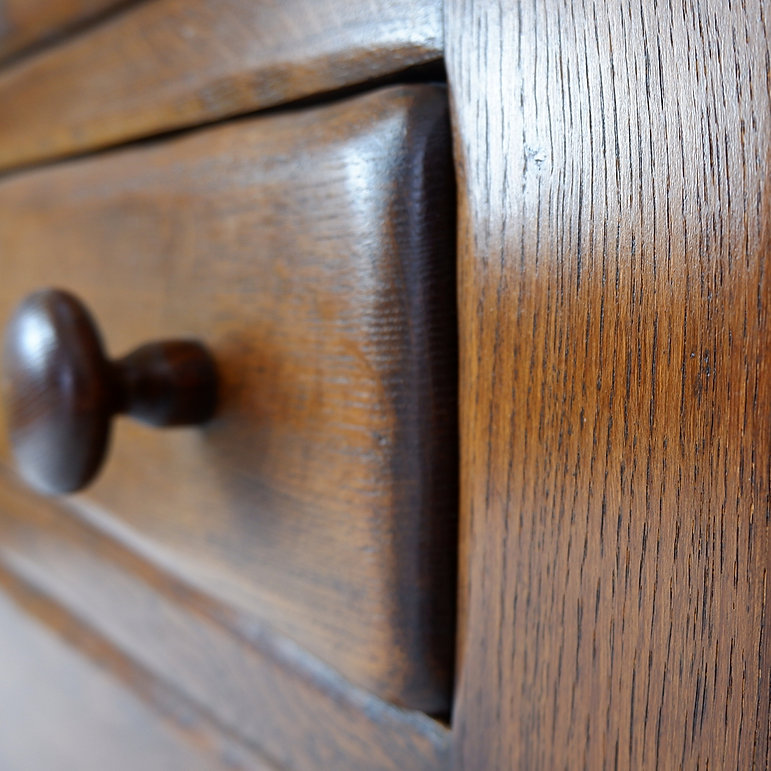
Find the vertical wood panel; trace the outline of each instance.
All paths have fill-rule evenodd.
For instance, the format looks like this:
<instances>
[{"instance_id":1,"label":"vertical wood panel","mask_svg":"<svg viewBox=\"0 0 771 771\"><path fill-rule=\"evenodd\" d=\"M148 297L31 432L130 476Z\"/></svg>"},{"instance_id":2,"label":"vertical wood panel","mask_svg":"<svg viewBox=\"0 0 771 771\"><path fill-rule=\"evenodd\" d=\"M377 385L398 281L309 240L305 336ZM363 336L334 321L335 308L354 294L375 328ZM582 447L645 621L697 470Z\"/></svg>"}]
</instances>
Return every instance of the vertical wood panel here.
<instances>
[{"instance_id":1,"label":"vertical wood panel","mask_svg":"<svg viewBox=\"0 0 771 771\"><path fill-rule=\"evenodd\" d=\"M459 766L467 768L762 767L769 763L769 645L766 625L771 441L769 359L769 60L767 10L759 1L704 0L698 3L449 0L447 14L448 73L453 97L460 181L460 256L462 489L460 671L456 716Z\"/></svg>"}]
</instances>

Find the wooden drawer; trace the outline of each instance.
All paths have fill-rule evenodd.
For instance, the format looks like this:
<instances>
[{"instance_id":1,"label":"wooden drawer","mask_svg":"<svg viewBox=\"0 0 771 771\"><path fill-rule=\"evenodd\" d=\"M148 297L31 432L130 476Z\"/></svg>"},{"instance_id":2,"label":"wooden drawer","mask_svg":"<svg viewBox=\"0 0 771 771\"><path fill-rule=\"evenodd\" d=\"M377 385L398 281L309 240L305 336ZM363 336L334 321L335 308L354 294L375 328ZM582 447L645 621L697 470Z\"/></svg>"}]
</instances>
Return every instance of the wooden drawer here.
<instances>
[{"instance_id":1,"label":"wooden drawer","mask_svg":"<svg viewBox=\"0 0 771 771\"><path fill-rule=\"evenodd\" d=\"M50 39L67 32L131 0L0 0L0 60L12 56L26 47Z\"/></svg>"},{"instance_id":2,"label":"wooden drawer","mask_svg":"<svg viewBox=\"0 0 771 771\"><path fill-rule=\"evenodd\" d=\"M2 664L0 670L0 765L5 771L24 770L86 771L109 768L113 771L135 771L138 767L150 771L268 771L271 767L236 741L225 742L214 731L198 730L196 745L190 742L189 732L173 718L173 705L168 703L164 719L134 691L126 689L105 663L81 656L35 617L33 605L17 595L11 598L4 593L0 595L0 623L2 627Z\"/></svg>"},{"instance_id":3,"label":"wooden drawer","mask_svg":"<svg viewBox=\"0 0 771 771\"><path fill-rule=\"evenodd\" d=\"M207 428L159 432L128 422L118 424L110 459L95 487L70 501L67 507L190 583L294 640L357 684L395 702L430 711L448 710L454 624L457 450L453 208L454 194L445 90L437 86L403 86L325 106L239 122L8 178L0 186L0 251L4 259L0 312L5 318L22 296L41 286L58 285L80 294L103 324L108 350L115 355L151 338L192 336L210 345L221 373L221 407Z\"/></svg>"},{"instance_id":4,"label":"wooden drawer","mask_svg":"<svg viewBox=\"0 0 771 771\"><path fill-rule=\"evenodd\" d=\"M393 76L407 68L439 61L442 49L442 0L322 0L154 0L150 2L133 2L91 29L0 72L0 168L38 162L212 121ZM2 52L2 14L10 0L0 0L0 48ZM40 15L51 17L50 0L41 1ZM22 21L36 15L30 8L16 13ZM11 0L8 14L26 0ZM90 0L92 4L106 6L110 0ZM69 0L59 10L74 10Z\"/></svg>"}]
</instances>

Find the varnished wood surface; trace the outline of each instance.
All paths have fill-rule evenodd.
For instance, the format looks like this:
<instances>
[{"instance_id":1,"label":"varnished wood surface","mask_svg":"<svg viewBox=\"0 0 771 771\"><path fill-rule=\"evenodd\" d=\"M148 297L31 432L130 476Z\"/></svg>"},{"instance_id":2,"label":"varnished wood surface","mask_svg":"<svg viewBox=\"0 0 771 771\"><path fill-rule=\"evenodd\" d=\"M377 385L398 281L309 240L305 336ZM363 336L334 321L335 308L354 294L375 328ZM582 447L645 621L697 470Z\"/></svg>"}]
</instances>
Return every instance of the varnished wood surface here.
<instances>
[{"instance_id":1,"label":"varnished wood surface","mask_svg":"<svg viewBox=\"0 0 771 771\"><path fill-rule=\"evenodd\" d=\"M0 168L67 155L251 111L361 83L442 57L442 0L322 0L157 0L146 2L0 74Z\"/></svg>"},{"instance_id":2,"label":"varnished wood surface","mask_svg":"<svg viewBox=\"0 0 771 771\"><path fill-rule=\"evenodd\" d=\"M220 752L235 768L260 769L263 757L277 768L299 771L334 769L342 771L443 771L448 768L449 730L420 713L399 710L354 687L287 640L174 581L120 545L81 523L67 504L37 497L18 486L4 471L0 476L0 587L69 646L96 662L105 673L165 713L164 721L181 728L206 768L218 767L208 761ZM122 700L107 694L79 711L75 701L61 726L45 708L7 746L23 761L53 754L60 744L56 728L73 729L86 745L64 742L65 757L83 760L89 742L98 750L111 746L116 758L100 767L82 763L74 769L149 768L157 728L150 726L147 747L139 740L133 748L115 744L113 734L103 735L94 709L104 702L105 714L125 721ZM63 663L61 676L49 679L45 698L34 689L44 707L77 696L94 696L86 681L75 695L68 684L77 681L82 666ZM16 672L7 671L2 657L0 682L5 684L0 712L28 696ZM40 674L47 673L48 661L33 648L24 653L24 641L3 625L2 643L17 658L41 659ZM0 738L6 735L18 722L0 726ZM33 747L29 730L41 731ZM22 768L46 769L30 763Z\"/></svg>"},{"instance_id":3,"label":"varnished wood surface","mask_svg":"<svg viewBox=\"0 0 771 771\"><path fill-rule=\"evenodd\" d=\"M73 618L65 618L58 607L46 605L45 601L0 568L0 624L2 628L0 651L0 766L6 771L135 771L138 767L150 771L269 771L270 767L252 751L226 735L210 723L203 710L193 708L156 681L141 697L115 677L111 665L132 675L132 687L142 678L131 664L85 631ZM87 640L86 650L74 648L71 630ZM38 614L45 608L48 622L63 627L53 632L51 626L39 622Z\"/></svg>"},{"instance_id":4,"label":"varnished wood surface","mask_svg":"<svg viewBox=\"0 0 771 771\"><path fill-rule=\"evenodd\" d=\"M127 4L133 0L0 0L0 61L35 43L39 43L64 34L85 22L90 21L111 10Z\"/></svg>"},{"instance_id":5,"label":"varnished wood surface","mask_svg":"<svg viewBox=\"0 0 771 771\"><path fill-rule=\"evenodd\" d=\"M453 189L445 89L432 86L395 87L326 107L249 120L138 148L8 178L0 187L0 248L4 262L0 315L5 319L21 297L47 283L79 293L103 324L108 352L117 355L157 335L198 339L213 352L220 375L220 409L208 428L158 432L122 421L116 426L110 461L99 480L77 504L85 516L205 590L253 614L296 641L356 683L388 699L433 712L447 712L451 683L454 627L457 452Z\"/></svg>"},{"instance_id":6,"label":"varnished wood surface","mask_svg":"<svg viewBox=\"0 0 771 771\"><path fill-rule=\"evenodd\" d=\"M448 74L456 125L460 189L461 467L461 567L460 680L454 724L458 769L765 768L769 763L769 694L771 671L768 622L769 514L771 443L769 355L769 158L771 131L767 5L756 1L574 3L549 0L520 4L480 0L450 0L447 9Z\"/></svg>"}]
</instances>

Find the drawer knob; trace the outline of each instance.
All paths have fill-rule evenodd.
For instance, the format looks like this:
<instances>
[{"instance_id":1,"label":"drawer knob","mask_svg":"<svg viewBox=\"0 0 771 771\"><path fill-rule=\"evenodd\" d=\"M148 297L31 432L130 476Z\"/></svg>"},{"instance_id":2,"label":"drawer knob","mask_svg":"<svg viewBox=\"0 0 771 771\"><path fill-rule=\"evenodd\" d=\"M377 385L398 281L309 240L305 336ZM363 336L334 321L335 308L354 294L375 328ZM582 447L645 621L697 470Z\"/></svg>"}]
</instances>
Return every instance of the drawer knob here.
<instances>
[{"instance_id":1,"label":"drawer knob","mask_svg":"<svg viewBox=\"0 0 771 771\"><path fill-rule=\"evenodd\" d=\"M71 493L87 485L98 472L108 449L112 417L123 413L156 427L202 424L213 416L216 404L217 378L213 358L202 344L194 341L174 340L145 344L119 360L111 361L106 356L99 332L90 313L75 296L60 290L42 290L27 297L16 310L6 330L2 364L2 385L7 424L13 451L21 474L32 487L49 494Z\"/></svg>"}]
</instances>

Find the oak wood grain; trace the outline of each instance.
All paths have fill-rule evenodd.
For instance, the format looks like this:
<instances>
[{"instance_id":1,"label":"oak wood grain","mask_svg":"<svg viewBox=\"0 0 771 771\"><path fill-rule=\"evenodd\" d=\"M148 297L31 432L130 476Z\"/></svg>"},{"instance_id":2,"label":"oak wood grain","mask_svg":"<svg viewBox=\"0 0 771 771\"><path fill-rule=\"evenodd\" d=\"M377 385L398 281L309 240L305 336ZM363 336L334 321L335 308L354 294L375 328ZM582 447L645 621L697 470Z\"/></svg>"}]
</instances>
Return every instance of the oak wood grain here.
<instances>
[{"instance_id":1,"label":"oak wood grain","mask_svg":"<svg viewBox=\"0 0 771 771\"><path fill-rule=\"evenodd\" d=\"M141 768L151 771L268 771L271 767L251 750L223 733L207 719L206 713L182 701L157 681L140 695L135 690L142 677L131 663L91 636L88 645L73 649L73 629L82 640L86 631L72 618L65 618L60 608L45 604L45 600L0 568L0 623L2 627L0 658L0 765L6 771L99 771L106 768L125 771ZM131 675L131 690L114 676L113 668ZM39 619L45 609L48 624ZM62 626L52 634L51 626Z\"/></svg>"},{"instance_id":2,"label":"oak wood grain","mask_svg":"<svg viewBox=\"0 0 771 771\"><path fill-rule=\"evenodd\" d=\"M0 61L34 44L44 42L65 34L87 21L91 21L109 11L132 2L132 0L0 0Z\"/></svg>"},{"instance_id":3,"label":"oak wood grain","mask_svg":"<svg viewBox=\"0 0 771 771\"><path fill-rule=\"evenodd\" d=\"M226 747L234 768L243 767L236 761L245 754L247 769L262 768L250 753L256 750L278 768L305 771L336 769L343 771L441 771L448 767L449 730L420 713L401 710L357 689L286 639L175 581L114 541L82 523L66 502L41 499L23 489L4 472L0 472L0 585L25 611L144 700L157 705L172 725L179 724L204 759L216 754L209 745ZM58 679L50 681L48 702L66 698L69 692ZM99 727L99 721L83 714L78 733L86 738ZM29 732L22 732L11 746L30 759L29 741ZM57 741L44 732L38 742L40 752L52 753ZM10 705L17 688L8 688L2 701ZM115 762L137 760L134 752L127 752ZM64 748L75 757L84 750L68 745ZM15 650L17 639L2 635ZM48 728L43 713L37 726ZM118 703L107 706L121 715ZM77 671L62 676L77 677Z\"/></svg>"},{"instance_id":4,"label":"oak wood grain","mask_svg":"<svg viewBox=\"0 0 771 771\"><path fill-rule=\"evenodd\" d=\"M0 296L0 317L6 318L19 299L40 286L53 285L79 293L103 324L108 352L119 354L157 336L198 339L213 353L220 376L219 412L206 428L159 432L119 420L109 462L95 485L78 503L84 516L214 595L254 614L359 684L390 700L434 712L447 712L450 698L454 629L457 474L456 330L454 292L454 193L445 89L432 86L395 87L329 106L244 121L137 148L10 177L0 184L0 248L5 260ZM3 438L0 452L7 463L10 454Z\"/></svg>"},{"instance_id":5,"label":"oak wood grain","mask_svg":"<svg viewBox=\"0 0 771 771\"><path fill-rule=\"evenodd\" d=\"M769 693L771 682L767 597L770 539L771 447L769 348L771 117L767 4L760 2L595 2L448 0L447 63L455 126L460 199L461 606L458 691L455 710L456 767L469 769L638 768L763 768L769 765Z\"/></svg>"},{"instance_id":6,"label":"oak wood grain","mask_svg":"<svg viewBox=\"0 0 771 771\"><path fill-rule=\"evenodd\" d=\"M25 61L0 74L0 168L67 155L272 106L361 83L442 57L442 0L369 0L353 3L346 0L269 0L159 0L142 4L57 47Z\"/></svg>"}]
</instances>

